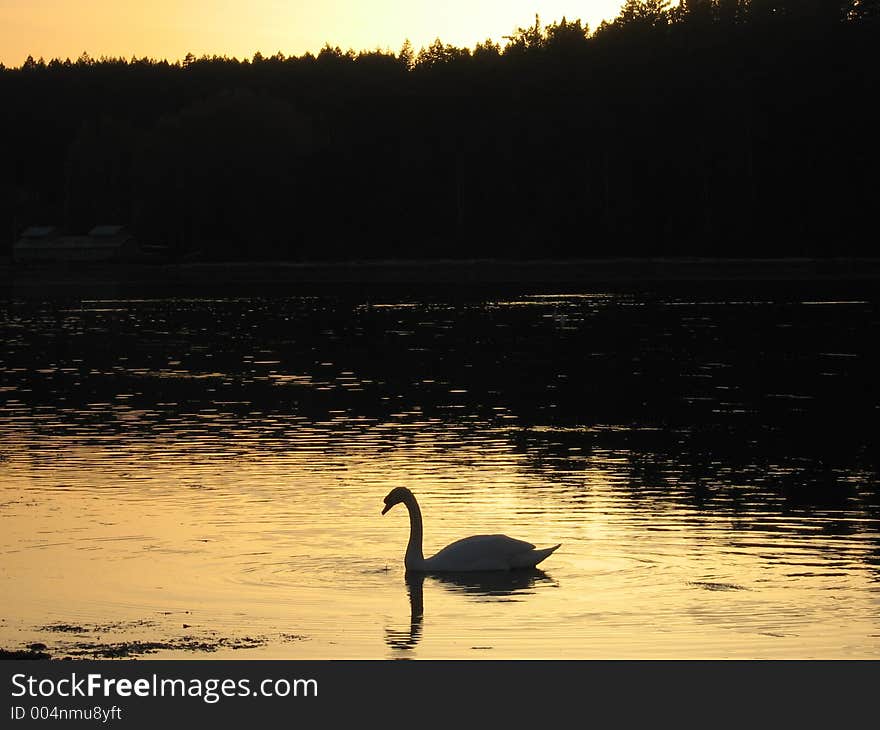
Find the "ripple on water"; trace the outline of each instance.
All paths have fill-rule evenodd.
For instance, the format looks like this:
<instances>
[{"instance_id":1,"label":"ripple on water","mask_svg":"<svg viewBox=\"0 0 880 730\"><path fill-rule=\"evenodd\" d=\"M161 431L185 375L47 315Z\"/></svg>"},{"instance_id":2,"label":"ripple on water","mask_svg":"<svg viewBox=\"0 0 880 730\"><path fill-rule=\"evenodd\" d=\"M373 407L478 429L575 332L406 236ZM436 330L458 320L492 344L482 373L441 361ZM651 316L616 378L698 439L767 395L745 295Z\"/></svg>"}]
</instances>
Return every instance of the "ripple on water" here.
<instances>
[{"instance_id":1,"label":"ripple on water","mask_svg":"<svg viewBox=\"0 0 880 730\"><path fill-rule=\"evenodd\" d=\"M173 644L184 624L227 637L271 637L248 650L283 656L485 656L490 657L877 656L878 517L876 507L876 430L861 427L878 412L869 346L879 330L875 300L821 295L717 297L543 291L539 288L477 296L354 296L17 302L0 304L0 509L3 595L13 597L0 637L8 643L47 625L126 626L132 640ZM427 577L417 586L405 580L402 562L409 529L403 512L379 516L382 496L401 483L412 487L423 505L426 553L466 535L499 532L544 545L563 543L538 576ZM309 641L284 645L281 634L308 635Z\"/></svg>"}]
</instances>

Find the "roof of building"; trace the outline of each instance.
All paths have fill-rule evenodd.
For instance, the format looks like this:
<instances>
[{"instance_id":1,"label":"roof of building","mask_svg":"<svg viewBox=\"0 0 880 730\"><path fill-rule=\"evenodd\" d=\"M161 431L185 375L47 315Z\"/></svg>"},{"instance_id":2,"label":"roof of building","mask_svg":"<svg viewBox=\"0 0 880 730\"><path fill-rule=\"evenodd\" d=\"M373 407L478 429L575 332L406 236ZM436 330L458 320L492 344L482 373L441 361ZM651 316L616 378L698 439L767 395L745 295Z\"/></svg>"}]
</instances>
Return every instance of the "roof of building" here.
<instances>
[{"instance_id":1,"label":"roof of building","mask_svg":"<svg viewBox=\"0 0 880 730\"><path fill-rule=\"evenodd\" d=\"M23 231L20 238L27 239L36 239L45 238L55 233L57 229L53 226L30 226Z\"/></svg>"}]
</instances>

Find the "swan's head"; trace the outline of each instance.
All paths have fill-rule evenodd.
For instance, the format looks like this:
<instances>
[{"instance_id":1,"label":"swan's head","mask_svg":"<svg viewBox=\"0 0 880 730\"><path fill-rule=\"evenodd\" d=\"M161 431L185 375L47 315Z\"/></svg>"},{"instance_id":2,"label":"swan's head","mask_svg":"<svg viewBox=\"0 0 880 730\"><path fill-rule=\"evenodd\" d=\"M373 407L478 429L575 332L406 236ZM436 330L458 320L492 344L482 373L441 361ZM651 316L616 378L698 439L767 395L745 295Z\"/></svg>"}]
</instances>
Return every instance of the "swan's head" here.
<instances>
[{"instance_id":1,"label":"swan's head","mask_svg":"<svg viewBox=\"0 0 880 730\"><path fill-rule=\"evenodd\" d=\"M397 487L390 492L384 499L385 506L382 511L382 515L389 511L392 507L399 503L403 502L412 494L409 489L402 487Z\"/></svg>"}]
</instances>

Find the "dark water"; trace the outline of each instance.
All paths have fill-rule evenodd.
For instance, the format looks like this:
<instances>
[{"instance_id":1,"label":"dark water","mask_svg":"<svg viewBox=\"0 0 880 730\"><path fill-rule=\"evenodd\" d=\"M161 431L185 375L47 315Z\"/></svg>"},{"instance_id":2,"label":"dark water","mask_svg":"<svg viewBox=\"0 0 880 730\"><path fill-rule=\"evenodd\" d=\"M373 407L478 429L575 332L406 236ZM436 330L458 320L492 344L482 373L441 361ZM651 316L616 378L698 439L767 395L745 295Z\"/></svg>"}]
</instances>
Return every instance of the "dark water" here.
<instances>
[{"instance_id":1,"label":"dark water","mask_svg":"<svg viewBox=\"0 0 880 730\"><path fill-rule=\"evenodd\" d=\"M301 296L10 299L0 304L0 512L5 645L48 636L63 650L65 641L38 628L72 620L84 629L113 621L133 635L176 636L186 630L262 637L258 652L275 656L874 656L880 653L880 494L878 490L878 300L871 292L845 293L807 284L776 291L768 285L762 291L558 292L526 286L494 291L373 289L317 291ZM407 529L403 514L379 515L383 495L400 483L418 494L426 520L426 555L457 537L491 530L562 548L532 577L404 582L401 565Z\"/></svg>"}]
</instances>

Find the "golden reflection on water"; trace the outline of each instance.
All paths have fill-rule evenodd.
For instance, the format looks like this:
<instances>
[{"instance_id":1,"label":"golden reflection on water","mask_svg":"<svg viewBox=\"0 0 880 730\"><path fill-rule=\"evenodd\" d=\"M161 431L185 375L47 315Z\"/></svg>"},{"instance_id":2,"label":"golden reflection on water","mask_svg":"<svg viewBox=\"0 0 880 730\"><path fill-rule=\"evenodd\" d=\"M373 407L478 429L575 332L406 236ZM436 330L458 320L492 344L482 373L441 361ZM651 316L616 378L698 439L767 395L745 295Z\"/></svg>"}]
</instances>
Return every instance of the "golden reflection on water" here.
<instances>
[{"instance_id":1,"label":"golden reflection on water","mask_svg":"<svg viewBox=\"0 0 880 730\"><path fill-rule=\"evenodd\" d=\"M566 407L566 396L552 394L577 377L576 369L557 373L530 412L503 397L503 382L467 380L464 362L440 364L432 358L430 339L469 313L402 303L403 307L357 306L367 332L374 316L393 317L369 338L414 339L401 351L430 364L406 373L408 391L397 391L360 361L345 363L345 348L358 339L322 319L317 336L343 342L333 353L317 347L293 365L281 346L257 348L247 341L232 352L195 346L170 356L148 337L129 363L114 364L98 352L54 350L24 367L10 355L3 363L5 404L0 404L0 648L15 648L41 641L57 656L83 646L129 641L163 641L169 648L152 656L204 657L192 645L214 649L212 656L309 658L870 657L880 656L880 527L864 496L873 476L856 465L832 474L844 497L801 504L749 474L759 471L781 484L809 473L788 451L771 463L711 455L689 472L676 468L675 443L691 435L659 424L554 418L550 409ZM384 494L399 484L413 489L425 515L425 554L470 534L499 532L540 545L563 544L536 572L509 575L405 576L402 562L409 529L403 510L380 516ZM500 299L475 310L495 331L512 326L561 336L603 314L606 299L592 297ZM714 351L686 367L709 378L685 379L679 407L699 410L706 401L727 420L758 410L742 395L752 384L732 381L731 366ZM767 402L796 418L809 406L768 393ZM859 366L854 358L820 358L821 370ZM167 382L190 378L207 390L168 390ZM307 400L323 388L335 392L319 409ZM15 327L12 347L37 347ZM577 407L587 413L600 396L593 390ZM375 390L380 407L352 400ZM527 324L497 320L526 310ZM81 317L111 316L105 307ZM725 435L710 430L713 449ZM81 334L89 327L76 319L72 328ZM635 375L650 366L634 360Z\"/></svg>"},{"instance_id":2,"label":"golden reflection on water","mask_svg":"<svg viewBox=\"0 0 880 730\"><path fill-rule=\"evenodd\" d=\"M57 624L92 626L116 625L119 637L247 636L266 640L247 656L340 657L414 656L447 657L876 656L879 650L877 577L861 561L865 549L859 536L837 535L829 546L825 518L761 517L737 527L737 517L628 501L612 474L588 467L582 490L550 489L519 468L515 454L468 443L439 462L432 447L416 442L381 455L335 443L332 460L316 460L313 452L238 451L232 463L212 444L139 454L131 444L124 459L111 448L66 448L9 458L3 465L3 643L10 646L38 640L61 649L66 642L85 638L41 632L36 627ZM505 576L493 586L490 578L427 576L418 588L418 612L401 563L409 528L402 513L380 517L381 499L392 486L406 482L420 497L426 525L426 553L469 533L500 532L541 544L564 543L538 576Z\"/></svg>"}]
</instances>

